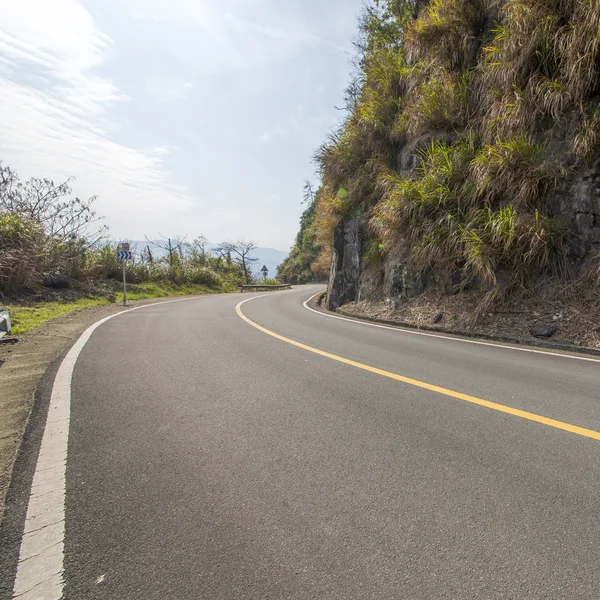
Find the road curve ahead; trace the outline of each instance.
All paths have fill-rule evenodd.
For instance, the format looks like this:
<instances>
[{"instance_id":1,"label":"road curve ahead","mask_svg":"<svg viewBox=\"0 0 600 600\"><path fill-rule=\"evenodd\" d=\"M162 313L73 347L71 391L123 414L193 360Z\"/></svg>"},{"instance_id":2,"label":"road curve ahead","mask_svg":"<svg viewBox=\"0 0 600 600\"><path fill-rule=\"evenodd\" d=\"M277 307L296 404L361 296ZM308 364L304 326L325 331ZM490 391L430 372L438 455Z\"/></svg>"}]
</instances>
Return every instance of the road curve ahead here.
<instances>
[{"instance_id":1,"label":"road curve ahead","mask_svg":"<svg viewBox=\"0 0 600 600\"><path fill-rule=\"evenodd\" d=\"M76 600L407 599L600 599L600 362L405 332L332 318L306 309L303 303L320 288L311 286L265 296L227 295L157 305L123 314L96 328L74 364L71 386L63 545L53 546L52 561L60 554L65 573L28 591L22 578L19 597ZM12 593L16 552L6 552L3 567ZM62 501L49 491L48 503Z\"/></svg>"}]
</instances>

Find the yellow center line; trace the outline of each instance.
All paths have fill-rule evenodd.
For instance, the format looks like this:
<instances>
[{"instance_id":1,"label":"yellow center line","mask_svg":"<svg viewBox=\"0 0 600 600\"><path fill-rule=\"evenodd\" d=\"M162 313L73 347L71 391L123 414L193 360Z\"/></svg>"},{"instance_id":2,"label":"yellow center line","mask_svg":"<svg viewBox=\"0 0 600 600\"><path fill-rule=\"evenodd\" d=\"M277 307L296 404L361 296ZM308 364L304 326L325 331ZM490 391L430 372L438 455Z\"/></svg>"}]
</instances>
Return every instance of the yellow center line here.
<instances>
[{"instance_id":1,"label":"yellow center line","mask_svg":"<svg viewBox=\"0 0 600 600\"><path fill-rule=\"evenodd\" d=\"M241 310L242 304L265 296L258 296L240 302L236 307L237 314L249 325L272 337L302 349L338 362L375 374L410 385L497 411L585 437L600 441L600 432L588 429L497 403L410 378L374 367L315 348L276 333L262 326L248 318Z\"/></svg>"}]
</instances>

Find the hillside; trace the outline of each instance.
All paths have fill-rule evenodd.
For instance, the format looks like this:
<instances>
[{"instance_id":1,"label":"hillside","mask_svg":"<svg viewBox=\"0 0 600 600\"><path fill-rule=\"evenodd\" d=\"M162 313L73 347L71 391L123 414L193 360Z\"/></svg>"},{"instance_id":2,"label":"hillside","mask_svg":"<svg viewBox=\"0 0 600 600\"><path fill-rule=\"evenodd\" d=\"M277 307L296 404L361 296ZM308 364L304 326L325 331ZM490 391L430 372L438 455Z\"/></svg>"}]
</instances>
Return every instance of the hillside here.
<instances>
[{"instance_id":1,"label":"hillside","mask_svg":"<svg viewBox=\"0 0 600 600\"><path fill-rule=\"evenodd\" d=\"M328 300L330 309L356 301L387 301L395 306L426 294L467 295L473 320L501 306L522 306L534 300L551 301L557 307L578 301L578 311L598 312L600 229L600 2L573 0L430 0L377 0L368 4L360 21L354 74L347 92L347 116L343 124L315 154L322 178L313 223L321 250L316 267L331 266Z\"/></svg>"}]
</instances>

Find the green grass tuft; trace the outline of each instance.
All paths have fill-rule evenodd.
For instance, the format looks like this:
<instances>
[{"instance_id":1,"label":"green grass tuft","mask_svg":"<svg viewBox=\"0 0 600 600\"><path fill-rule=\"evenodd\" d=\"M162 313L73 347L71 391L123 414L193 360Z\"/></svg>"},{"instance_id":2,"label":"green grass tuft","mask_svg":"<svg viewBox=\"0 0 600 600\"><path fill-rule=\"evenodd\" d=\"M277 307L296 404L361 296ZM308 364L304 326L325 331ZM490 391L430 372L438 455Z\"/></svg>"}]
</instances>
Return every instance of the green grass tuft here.
<instances>
[{"instance_id":1,"label":"green grass tuft","mask_svg":"<svg viewBox=\"0 0 600 600\"><path fill-rule=\"evenodd\" d=\"M96 306L109 304L107 297L99 297L83 298L73 301L64 301L42 302L30 305L7 305L13 325L13 335L20 335L30 331L49 321L79 310ZM133 301L174 296L218 293L224 291L233 292L233 288L219 290L197 285L186 285L178 286L167 282L159 283L129 284L127 288L127 301ZM123 303L123 292L118 290L115 294L118 303Z\"/></svg>"},{"instance_id":2,"label":"green grass tuft","mask_svg":"<svg viewBox=\"0 0 600 600\"><path fill-rule=\"evenodd\" d=\"M76 301L64 302L53 302L41 303L29 306L11 305L5 306L9 311L11 320L13 324L12 328L14 336L26 333L48 321L55 319L69 313L77 311L82 309L109 303L105 298L84 298Z\"/></svg>"}]
</instances>

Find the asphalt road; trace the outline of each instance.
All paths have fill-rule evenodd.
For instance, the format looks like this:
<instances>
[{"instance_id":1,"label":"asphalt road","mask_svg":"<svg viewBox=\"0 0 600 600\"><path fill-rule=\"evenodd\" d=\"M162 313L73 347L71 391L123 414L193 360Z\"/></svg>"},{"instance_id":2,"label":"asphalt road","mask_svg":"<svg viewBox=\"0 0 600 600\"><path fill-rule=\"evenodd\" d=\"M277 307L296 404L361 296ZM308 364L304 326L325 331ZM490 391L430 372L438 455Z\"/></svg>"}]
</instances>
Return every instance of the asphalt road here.
<instances>
[{"instance_id":1,"label":"asphalt road","mask_svg":"<svg viewBox=\"0 0 600 600\"><path fill-rule=\"evenodd\" d=\"M65 600L138 600L345 599L600 599L600 441L403 382L311 352L252 327L236 313L236 304L251 296L229 295L158 305L121 315L100 326L83 349L74 368L66 481ZM246 317L271 332L321 351L425 383L592 430L600 431L600 362L495 347L368 326L309 312L302 303L320 288L312 286L252 299L240 308Z\"/></svg>"}]
</instances>

